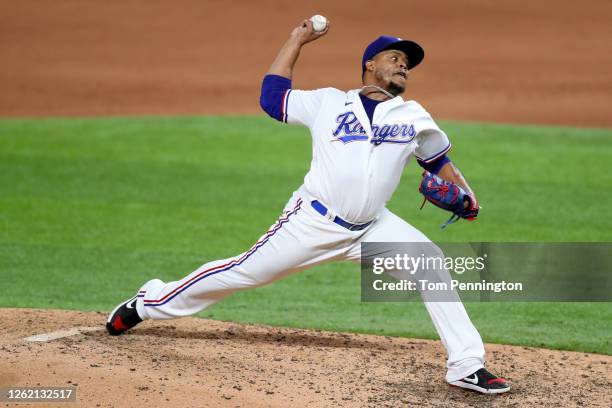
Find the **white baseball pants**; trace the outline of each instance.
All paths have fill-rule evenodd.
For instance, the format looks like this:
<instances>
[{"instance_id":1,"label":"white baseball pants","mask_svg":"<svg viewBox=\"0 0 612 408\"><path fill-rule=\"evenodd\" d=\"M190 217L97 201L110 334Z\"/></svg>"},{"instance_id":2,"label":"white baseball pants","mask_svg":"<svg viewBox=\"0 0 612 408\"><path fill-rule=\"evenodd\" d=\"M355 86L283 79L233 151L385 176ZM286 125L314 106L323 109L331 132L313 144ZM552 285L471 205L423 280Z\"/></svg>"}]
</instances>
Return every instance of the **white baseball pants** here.
<instances>
[{"instance_id":1,"label":"white baseball pants","mask_svg":"<svg viewBox=\"0 0 612 408\"><path fill-rule=\"evenodd\" d=\"M380 217L363 231L351 231L334 223L318 213L311 207L309 199L302 200L296 192L288 203L282 215L251 249L235 257L206 263L181 280L165 283L158 279L147 282L138 292L137 310L142 319L171 319L195 314L236 291L265 285L288 275L324 262L336 260L350 260L360 262L361 242L430 242L422 233L385 208ZM461 301L447 302L423 302L448 353L446 381L451 382L468 376L484 366L484 347L480 336L471 322Z\"/></svg>"}]
</instances>

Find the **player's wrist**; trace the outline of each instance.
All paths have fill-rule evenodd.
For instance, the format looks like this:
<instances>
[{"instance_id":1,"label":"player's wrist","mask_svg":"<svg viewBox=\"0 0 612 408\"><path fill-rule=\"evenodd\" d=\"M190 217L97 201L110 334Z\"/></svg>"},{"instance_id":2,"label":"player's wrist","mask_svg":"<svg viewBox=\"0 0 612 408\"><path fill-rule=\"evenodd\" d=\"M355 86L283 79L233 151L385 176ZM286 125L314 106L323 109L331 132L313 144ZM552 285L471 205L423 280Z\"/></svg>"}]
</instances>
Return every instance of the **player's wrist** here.
<instances>
[{"instance_id":1,"label":"player's wrist","mask_svg":"<svg viewBox=\"0 0 612 408\"><path fill-rule=\"evenodd\" d=\"M301 41L300 37L301 37L300 33L293 31L289 37L288 36L287 43L289 45L300 45Z\"/></svg>"}]
</instances>

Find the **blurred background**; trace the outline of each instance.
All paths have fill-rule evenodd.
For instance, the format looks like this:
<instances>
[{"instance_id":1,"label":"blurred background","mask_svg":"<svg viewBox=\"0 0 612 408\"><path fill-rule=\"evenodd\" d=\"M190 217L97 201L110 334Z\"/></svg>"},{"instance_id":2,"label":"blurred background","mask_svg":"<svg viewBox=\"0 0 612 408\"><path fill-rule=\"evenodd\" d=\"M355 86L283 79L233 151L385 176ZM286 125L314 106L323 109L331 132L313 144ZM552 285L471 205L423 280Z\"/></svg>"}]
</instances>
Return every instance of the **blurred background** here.
<instances>
[{"instance_id":1,"label":"blurred background","mask_svg":"<svg viewBox=\"0 0 612 408\"><path fill-rule=\"evenodd\" d=\"M612 121L610 106L612 99L612 2L604 0L568 1L544 0L520 0L500 2L491 0L437 1L393 0L378 2L370 0L291 2L283 1L159 0L137 1L28 0L0 2L0 116L67 116L259 113L258 94L262 76L292 29L304 19L316 13L328 16L333 26L326 37L305 47L297 68L294 86L302 88L333 86L347 90L360 85L360 61L365 45L384 33L418 41L426 50L425 62L412 73L406 97L419 101L438 119L567 125L586 127L611 127Z\"/></svg>"}]
</instances>

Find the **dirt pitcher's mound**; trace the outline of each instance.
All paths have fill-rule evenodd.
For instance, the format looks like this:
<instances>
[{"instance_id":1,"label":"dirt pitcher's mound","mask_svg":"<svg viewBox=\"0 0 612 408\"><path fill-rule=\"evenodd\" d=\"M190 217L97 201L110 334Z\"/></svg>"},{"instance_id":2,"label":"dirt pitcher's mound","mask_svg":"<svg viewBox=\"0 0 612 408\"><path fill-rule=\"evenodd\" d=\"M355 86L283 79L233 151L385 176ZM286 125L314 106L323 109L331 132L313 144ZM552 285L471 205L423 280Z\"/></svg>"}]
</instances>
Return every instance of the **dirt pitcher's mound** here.
<instances>
[{"instance_id":1,"label":"dirt pitcher's mound","mask_svg":"<svg viewBox=\"0 0 612 408\"><path fill-rule=\"evenodd\" d=\"M105 314L25 309L0 309L0 386L74 386L77 390L78 406L105 407L163 406L198 407L378 406L425 406L429 407L506 406L608 406L610 400L612 356L487 344L489 368L512 381L513 389L508 395L485 396L450 387L443 381L445 354L439 342L431 341L244 325L192 318L168 322L148 321L124 336L110 337L102 329L44 342L28 342L24 337L79 327L103 326Z\"/></svg>"}]
</instances>

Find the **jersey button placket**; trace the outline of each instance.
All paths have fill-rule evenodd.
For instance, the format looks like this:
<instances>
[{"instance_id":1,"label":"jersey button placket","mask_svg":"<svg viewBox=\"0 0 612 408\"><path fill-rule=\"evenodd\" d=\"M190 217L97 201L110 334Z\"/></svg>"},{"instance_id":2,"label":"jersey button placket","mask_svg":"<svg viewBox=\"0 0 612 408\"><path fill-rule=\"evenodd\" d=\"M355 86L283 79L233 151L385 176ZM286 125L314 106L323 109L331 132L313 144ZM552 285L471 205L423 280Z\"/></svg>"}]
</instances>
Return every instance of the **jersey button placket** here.
<instances>
[{"instance_id":1,"label":"jersey button placket","mask_svg":"<svg viewBox=\"0 0 612 408\"><path fill-rule=\"evenodd\" d=\"M367 171L367 176L366 201L368 209L371 205L371 196L370 192L372 191L372 185L374 176L372 163L374 159L374 154L376 145L373 142L372 144L373 132L368 140L369 148L366 171Z\"/></svg>"}]
</instances>

